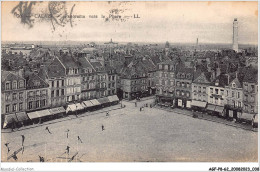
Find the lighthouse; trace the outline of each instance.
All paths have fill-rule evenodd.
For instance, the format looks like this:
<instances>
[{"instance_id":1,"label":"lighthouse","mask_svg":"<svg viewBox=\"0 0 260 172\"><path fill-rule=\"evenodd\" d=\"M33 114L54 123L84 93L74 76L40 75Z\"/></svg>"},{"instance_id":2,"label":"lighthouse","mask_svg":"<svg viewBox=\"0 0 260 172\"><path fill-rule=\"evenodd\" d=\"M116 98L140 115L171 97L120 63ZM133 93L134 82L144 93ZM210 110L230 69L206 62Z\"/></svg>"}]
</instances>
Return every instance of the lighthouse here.
<instances>
[{"instance_id":1,"label":"lighthouse","mask_svg":"<svg viewBox=\"0 0 260 172\"><path fill-rule=\"evenodd\" d=\"M236 17L233 22L233 50L237 52L238 52L238 22Z\"/></svg>"}]
</instances>

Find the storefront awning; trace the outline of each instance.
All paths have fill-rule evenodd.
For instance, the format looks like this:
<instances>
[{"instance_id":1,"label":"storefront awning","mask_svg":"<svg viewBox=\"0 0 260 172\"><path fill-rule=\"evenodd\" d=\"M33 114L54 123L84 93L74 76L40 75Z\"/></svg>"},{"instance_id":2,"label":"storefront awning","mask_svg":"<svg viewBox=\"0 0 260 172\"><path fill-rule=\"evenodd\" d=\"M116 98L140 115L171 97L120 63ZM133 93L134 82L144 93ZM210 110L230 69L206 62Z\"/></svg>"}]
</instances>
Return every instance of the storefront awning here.
<instances>
[{"instance_id":1,"label":"storefront awning","mask_svg":"<svg viewBox=\"0 0 260 172\"><path fill-rule=\"evenodd\" d=\"M58 107L58 108L60 112L61 113L65 113L66 112L64 108L65 107Z\"/></svg>"},{"instance_id":2,"label":"storefront awning","mask_svg":"<svg viewBox=\"0 0 260 172\"><path fill-rule=\"evenodd\" d=\"M16 113L16 116L19 122L21 122L25 121L29 119L26 113L24 112L18 112L20 113Z\"/></svg>"},{"instance_id":3,"label":"storefront awning","mask_svg":"<svg viewBox=\"0 0 260 172\"><path fill-rule=\"evenodd\" d=\"M38 112L39 117L44 117L54 115L47 109L39 111Z\"/></svg>"},{"instance_id":4,"label":"storefront awning","mask_svg":"<svg viewBox=\"0 0 260 172\"><path fill-rule=\"evenodd\" d=\"M198 101L196 100L192 100L191 105L191 106L195 106L205 108L207 103L207 102Z\"/></svg>"},{"instance_id":5,"label":"storefront awning","mask_svg":"<svg viewBox=\"0 0 260 172\"><path fill-rule=\"evenodd\" d=\"M258 114L256 114L254 119L254 123L258 123Z\"/></svg>"},{"instance_id":6,"label":"storefront awning","mask_svg":"<svg viewBox=\"0 0 260 172\"><path fill-rule=\"evenodd\" d=\"M215 111L215 105L212 105L208 104L207 106L207 110L214 111Z\"/></svg>"},{"instance_id":7,"label":"storefront awning","mask_svg":"<svg viewBox=\"0 0 260 172\"><path fill-rule=\"evenodd\" d=\"M250 121L254 118L255 114L245 113L241 113L238 117L238 118L248 120Z\"/></svg>"},{"instance_id":8,"label":"storefront awning","mask_svg":"<svg viewBox=\"0 0 260 172\"><path fill-rule=\"evenodd\" d=\"M70 111L74 112L75 110L76 112L76 105L75 104L72 104L68 105L68 106L66 110L66 114L67 113Z\"/></svg>"},{"instance_id":9,"label":"storefront awning","mask_svg":"<svg viewBox=\"0 0 260 172\"><path fill-rule=\"evenodd\" d=\"M83 103L87 106L85 107L90 107L95 106L89 101L84 101Z\"/></svg>"},{"instance_id":10,"label":"storefront awning","mask_svg":"<svg viewBox=\"0 0 260 172\"><path fill-rule=\"evenodd\" d=\"M94 99L89 101L95 106L100 105L100 103L96 100L98 99Z\"/></svg>"},{"instance_id":11,"label":"storefront awning","mask_svg":"<svg viewBox=\"0 0 260 172\"><path fill-rule=\"evenodd\" d=\"M36 110L35 112L33 112L27 113L28 117L31 119L39 118L39 116Z\"/></svg>"},{"instance_id":12,"label":"storefront awning","mask_svg":"<svg viewBox=\"0 0 260 172\"><path fill-rule=\"evenodd\" d=\"M49 110L52 114L59 114L60 113L59 108L53 108Z\"/></svg>"},{"instance_id":13,"label":"storefront awning","mask_svg":"<svg viewBox=\"0 0 260 172\"><path fill-rule=\"evenodd\" d=\"M103 98L98 99L99 103L101 104L110 103L109 99L107 97L103 97Z\"/></svg>"},{"instance_id":14,"label":"storefront awning","mask_svg":"<svg viewBox=\"0 0 260 172\"><path fill-rule=\"evenodd\" d=\"M18 122L18 120L15 114L9 114L5 116L5 120L4 123L3 128L6 128L7 125L15 122Z\"/></svg>"},{"instance_id":15,"label":"storefront awning","mask_svg":"<svg viewBox=\"0 0 260 172\"><path fill-rule=\"evenodd\" d=\"M108 96L109 101L112 102L119 101L118 97L116 96L118 95L114 95L112 96Z\"/></svg>"},{"instance_id":16,"label":"storefront awning","mask_svg":"<svg viewBox=\"0 0 260 172\"><path fill-rule=\"evenodd\" d=\"M76 103L75 106L76 106L76 110L83 110L84 108L80 103Z\"/></svg>"},{"instance_id":17,"label":"storefront awning","mask_svg":"<svg viewBox=\"0 0 260 172\"><path fill-rule=\"evenodd\" d=\"M213 111L217 112L222 113L224 109L224 107L222 106L215 106L215 110Z\"/></svg>"}]
</instances>

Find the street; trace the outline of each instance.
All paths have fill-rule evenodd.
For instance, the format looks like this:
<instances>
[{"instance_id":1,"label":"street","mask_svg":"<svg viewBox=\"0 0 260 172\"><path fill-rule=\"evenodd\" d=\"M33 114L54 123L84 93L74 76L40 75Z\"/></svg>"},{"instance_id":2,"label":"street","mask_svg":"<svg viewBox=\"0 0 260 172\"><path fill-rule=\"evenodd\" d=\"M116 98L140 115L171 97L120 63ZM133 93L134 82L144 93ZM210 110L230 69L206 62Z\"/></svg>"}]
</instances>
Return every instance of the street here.
<instances>
[{"instance_id":1,"label":"street","mask_svg":"<svg viewBox=\"0 0 260 172\"><path fill-rule=\"evenodd\" d=\"M40 162L39 156L44 157L45 161L52 162L67 162L73 155L77 155L70 161L77 162L131 162L135 161L140 162L154 161L165 162L238 162L258 162L258 149L257 145L258 133L228 126L214 122L197 119L187 116L154 108L146 107L140 112L140 107L146 103L150 103L152 99L140 102L137 102L137 108L134 102L123 102L126 108L109 111L109 116L106 116L106 112L80 118L28 129L10 133L2 133L2 161L6 162L9 155L20 148L22 144L22 139L21 135L25 135L24 147L24 151L17 154L18 159L17 162L26 161ZM9 142L10 151L8 154L5 143ZM69 154L65 153L68 145L70 147ZM47 125L52 134L45 130ZM78 135L83 142L78 141ZM14 158L7 161L14 162ZM102 132L102 125L105 127ZM69 130L67 139L67 130Z\"/></svg>"}]
</instances>

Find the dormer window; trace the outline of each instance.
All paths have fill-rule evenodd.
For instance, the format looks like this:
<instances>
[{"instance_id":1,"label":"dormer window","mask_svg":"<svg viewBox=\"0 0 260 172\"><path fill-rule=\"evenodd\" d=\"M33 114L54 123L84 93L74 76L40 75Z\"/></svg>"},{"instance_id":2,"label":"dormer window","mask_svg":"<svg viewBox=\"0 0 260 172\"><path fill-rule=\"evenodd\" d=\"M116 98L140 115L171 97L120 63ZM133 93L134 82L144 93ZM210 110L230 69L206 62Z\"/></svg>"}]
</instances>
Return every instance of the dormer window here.
<instances>
[{"instance_id":1,"label":"dormer window","mask_svg":"<svg viewBox=\"0 0 260 172\"><path fill-rule=\"evenodd\" d=\"M235 88L236 86L235 82L234 84L233 82L232 87Z\"/></svg>"},{"instance_id":2,"label":"dormer window","mask_svg":"<svg viewBox=\"0 0 260 172\"><path fill-rule=\"evenodd\" d=\"M12 87L13 89L17 89L17 82L15 81L13 81Z\"/></svg>"},{"instance_id":3,"label":"dormer window","mask_svg":"<svg viewBox=\"0 0 260 172\"><path fill-rule=\"evenodd\" d=\"M24 82L23 81L19 81L19 88L23 88L24 86Z\"/></svg>"},{"instance_id":4,"label":"dormer window","mask_svg":"<svg viewBox=\"0 0 260 172\"><path fill-rule=\"evenodd\" d=\"M10 90L10 84L11 83L7 82L5 88L6 90Z\"/></svg>"}]
</instances>

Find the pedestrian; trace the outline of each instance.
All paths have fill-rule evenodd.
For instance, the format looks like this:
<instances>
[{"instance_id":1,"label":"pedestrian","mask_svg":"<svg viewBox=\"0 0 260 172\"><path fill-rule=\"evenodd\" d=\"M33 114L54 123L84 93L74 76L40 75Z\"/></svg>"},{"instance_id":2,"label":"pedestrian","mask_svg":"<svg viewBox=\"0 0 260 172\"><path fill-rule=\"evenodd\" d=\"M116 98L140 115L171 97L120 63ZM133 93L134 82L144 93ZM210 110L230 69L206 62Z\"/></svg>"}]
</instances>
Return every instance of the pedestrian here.
<instances>
[{"instance_id":1,"label":"pedestrian","mask_svg":"<svg viewBox=\"0 0 260 172\"><path fill-rule=\"evenodd\" d=\"M49 134L52 134L49 129L48 126L44 129L47 130Z\"/></svg>"},{"instance_id":2,"label":"pedestrian","mask_svg":"<svg viewBox=\"0 0 260 172\"><path fill-rule=\"evenodd\" d=\"M17 157L15 152L13 156L12 156L15 161L17 161L18 158Z\"/></svg>"},{"instance_id":3,"label":"pedestrian","mask_svg":"<svg viewBox=\"0 0 260 172\"><path fill-rule=\"evenodd\" d=\"M67 139L69 136L69 131L71 130L67 129L66 133L67 131Z\"/></svg>"},{"instance_id":4,"label":"pedestrian","mask_svg":"<svg viewBox=\"0 0 260 172\"><path fill-rule=\"evenodd\" d=\"M82 143L83 143L79 136L78 135L78 140Z\"/></svg>"},{"instance_id":5,"label":"pedestrian","mask_svg":"<svg viewBox=\"0 0 260 172\"><path fill-rule=\"evenodd\" d=\"M23 146L25 138L25 136L24 135L20 135L22 136L22 146Z\"/></svg>"},{"instance_id":6,"label":"pedestrian","mask_svg":"<svg viewBox=\"0 0 260 172\"><path fill-rule=\"evenodd\" d=\"M40 162L44 162L44 157L38 155L40 159Z\"/></svg>"},{"instance_id":7,"label":"pedestrian","mask_svg":"<svg viewBox=\"0 0 260 172\"><path fill-rule=\"evenodd\" d=\"M10 149L8 145L9 145L9 143L5 143L5 146L7 147L8 151L9 154L10 150Z\"/></svg>"},{"instance_id":8,"label":"pedestrian","mask_svg":"<svg viewBox=\"0 0 260 172\"><path fill-rule=\"evenodd\" d=\"M102 131L106 130L105 129L103 123L102 126Z\"/></svg>"},{"instance_id":9,"label":"pedestrian","mask_svg":"<svg viewBox=\"0 0 260 172\"><path fill-rule=\"evenodd\" d=\"M69 154L69 151L70 147L68 145L66 149L67 152L65 153Z\"/></svg>"},{"instance_id":10,"label":"pedestrian","mask_svg":"<svg viewBox=\"0 0 260 172\"><path fill-rule=\"evenodd\" d=\"M109 116L109 112L106 112L106 116Z\"/></svg>"},{"instance_id":11,"label":"pedestrian","mask_svg":"<svg viewBox=\"0 0 260 172\"><path fill-rule=\"evenodd\" d=\"M135 107L137 107L137 102L135 102Z\"/></svg>"},{"instance_id":12,"label":"pedestrian","mask_svg":"<svg viewBox=\"0 0 260 172\"><path fill-rule=\"evenodd\" d=\"M140 107L140 111L142 111L142 107Z\"/></svg>"}]
</instances>

